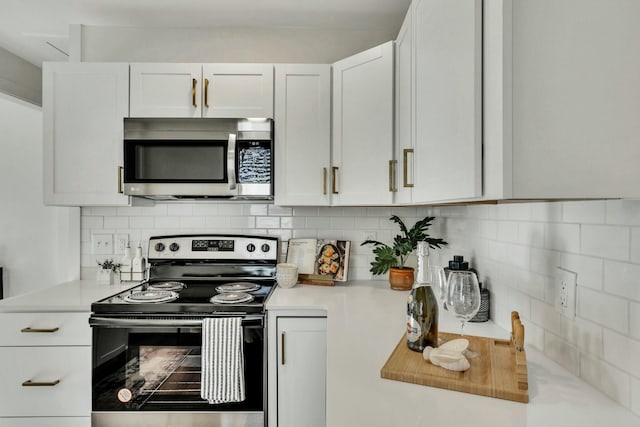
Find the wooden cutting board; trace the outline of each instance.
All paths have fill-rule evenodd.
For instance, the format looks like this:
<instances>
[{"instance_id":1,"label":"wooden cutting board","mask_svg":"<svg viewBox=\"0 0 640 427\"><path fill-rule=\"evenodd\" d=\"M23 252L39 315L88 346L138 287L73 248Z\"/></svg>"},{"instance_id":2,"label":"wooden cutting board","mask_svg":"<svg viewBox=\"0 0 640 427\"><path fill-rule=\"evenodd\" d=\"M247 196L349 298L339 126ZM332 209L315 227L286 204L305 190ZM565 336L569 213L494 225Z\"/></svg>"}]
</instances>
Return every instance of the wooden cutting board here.
<instances>
[{"instance_id":1,"label":"wooden cutting board","mask_svg":"<svg viewBox=\"0 0 640 427\"><path fill-rule=\"evenodd\" d=\"M465 372L454 372L432 364L424 359L421 352L416 352L409 349L406 344L406 339L404 335L381 370L382 378L441 388L492 397L526 403L528 402L528 382L525 349L518 351L513 340L505 340L466 335L463 337L469 340L469 350L480 352L478 357L468 359L471 367ZM460 338L459 334L440 333L439 336L445 340Z\"/></svg>"}]
</instances>

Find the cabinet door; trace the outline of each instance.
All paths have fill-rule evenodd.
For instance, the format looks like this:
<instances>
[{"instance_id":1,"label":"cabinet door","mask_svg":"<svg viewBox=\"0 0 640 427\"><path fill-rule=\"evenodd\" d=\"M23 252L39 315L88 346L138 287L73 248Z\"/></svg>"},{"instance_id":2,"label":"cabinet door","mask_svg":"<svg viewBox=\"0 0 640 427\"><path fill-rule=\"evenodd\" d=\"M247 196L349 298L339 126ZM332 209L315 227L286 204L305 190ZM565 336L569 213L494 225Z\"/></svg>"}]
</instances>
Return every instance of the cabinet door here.
<instances>
[{"instance_id":1,"label":"cabinet door","mask_svg":"<svg viewBox=\"0 0 640 427\"><path fill-rule=\"evenodd\" d=\"M74 206L93 205L127 205L130 199L119 192L120 165L122 167L123 120L128 114L129 87L128 65L113 63L45 63L43 69L43 86L44 198L45 204Z\"/></svg>"},{"instance_id":2,"label":"cabinet door","mask_svg":"<svg viewBox=\"0 0 640 427\"><path fill-rule=\"evenodd\" d=\"M414 179L414 162L413 107L413 57L412 38L413 34L412 23L412 9L410 6L396 40L395 58L395 160L397 165L395 177L397 191L394 195L394 203L412 203L412 190Z\"/></svg>"},{"instance_id":3,"label":"cabinet door","mask_svg":"<svg viewBox=\"0 0 640 427\"><path fill-rule=\"evenodd\" d=\"M279 205L329 205L329 186L331 127L330 117L331 69L329 65L298 65L278 64L275 68L275 120L276 158L275 203Z\"/></svg>"},{"instance_id":4,"label":"cabinet door","mask_svg":"<svg viewBox=\"0 0 640 427\"><path fill-rule=\"evenodd\" d=\"M473 198L482 196L481 84L481 58L482 0L416 0L414 6L414 25L415 125L415 186L413 190L413 202L425 202Z\"/></svg>"},{"instance_id":5,"label":"cabinet door","mask_svg":"<svg viewBox=\"0 0 640 427\"><path fill-rule=\"evenodd\" d=\"M202 69L201 64L132 63L130 67L131 88L130 93L130 117L201 117L202 111L202 83L201 79Z\"/></svg>"},{"instance_id":6,"label":"cabinet door","mask_svg":"<svg viewBox=\"0 0 640 427\"><path fill-rule=\"evenodd\" d=\"M273 118L273 64L204 64L203 69L203 117Z\"/></svg>"},{"instance_id":7,"label":"cabinet door","mask_svg":"<svg viewBox=\"0 0 640 427\"><path fill-rule=\"evenodd\" d=\"M333 67L333 120L332 173L332 205L350 205L391 204L393 197L393 99L393 42L391 41L335 63Z\"/></svg>"},{"instance_id":8,"label":"cabinet door","mask_svg":"<svg viewBox=\"0 0 640 427\"><path fill-rule=\"evenodd\" d=\"M278 427L297 427L303 425L307 427L326 427L326 318L309 318L299 317L295 318L277 317L278 343L278 370L277 374L278 390Z\"/></svg>"},{"instance_id":9,"label":"cabinet door","mask_svg":"<svg viewBox=\"0 0 640 427\"><path fill-rule=\"evenodd\" d=\"M65 347L0 347L0 363L3 368L3 376L0 385L0 417L39 416L75 416L86 417L90 415L91 407L91 346L67 346ZM37 384L29 387L27 381Z\"/></svg>"}]
</instances>

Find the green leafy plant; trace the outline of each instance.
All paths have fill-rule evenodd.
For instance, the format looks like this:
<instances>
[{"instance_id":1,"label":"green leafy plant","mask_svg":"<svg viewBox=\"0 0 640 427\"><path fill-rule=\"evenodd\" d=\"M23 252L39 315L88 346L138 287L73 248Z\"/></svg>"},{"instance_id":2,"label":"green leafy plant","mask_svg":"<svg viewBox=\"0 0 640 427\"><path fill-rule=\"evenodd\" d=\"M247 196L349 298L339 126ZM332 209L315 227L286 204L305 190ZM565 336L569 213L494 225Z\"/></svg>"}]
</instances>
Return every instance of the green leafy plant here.
<instances>
[{"instance_id":1,"label":"green leafy plant","mask_svg":"<svg viewBox=\"0 0 640 427\"><path fill-rule=\"evenodd\" d=\"M112 259L106 259L102 262L98 261L97 264L104 270L111 270L115 273L119 272L122 265L121 263L117 263Z\"/></svg>"},{"instance_id":2,"label":"green leafy plant","mask_svg":"<svg viewBox=\"0 0 640 427\"><path fill-rule=\"evenodd\" d=\"M401 233L394 237L392 246L376 240L365 240L360 246L373 245L374 261L371 262L371 267L370 271L375 275L379 275L387 273L391 267L401 268L405 268L406 261L410 253L417 248L418 242L423 241L427 242L431 248L438 248L448 244L444 239L430 237L426 232L431 225L435 217L426 217L418 221L409 229L398 216L394 215L388 218L399 226Z\"/></svg>"}]
</instances>

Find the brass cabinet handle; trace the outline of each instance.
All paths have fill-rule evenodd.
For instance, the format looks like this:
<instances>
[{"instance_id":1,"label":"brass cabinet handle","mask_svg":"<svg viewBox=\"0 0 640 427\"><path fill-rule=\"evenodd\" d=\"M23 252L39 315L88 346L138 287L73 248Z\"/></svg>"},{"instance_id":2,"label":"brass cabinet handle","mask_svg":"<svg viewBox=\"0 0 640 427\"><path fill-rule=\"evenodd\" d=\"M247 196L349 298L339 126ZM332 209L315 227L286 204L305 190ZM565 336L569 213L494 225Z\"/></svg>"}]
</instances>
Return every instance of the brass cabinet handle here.
<instances>
[{"instance_id":1,"label":"brass cabinet handle","mask_svg":"<svg viewBox=\"0 0 640 427\"><path fill-rule=\"evenodd\" d=\"M59 327L50 328L46 329L41 329L35 328L28 327L21 329L22 334L23 333L54 333L58 331Z\"/></svg>"},{"instance_id":2,"label":"brass cabinet handle","mask_svg":"<svg viewBox=\"0 0 640 427\"><path fill-rule=\"evenodd\" d=\"M281 364L284 365L285 363L285 334L283 331L281 334Z\"/></svg>"},{"instance_id":3,"label":"brass cabinet handle","mask_svg":"<svg viewBox=\"0 0 640 427\"><path fill-rule=\"evenodd\" d=\"M206 108L209 108L208 99L208 93L209 79L205 79L204 82L204 104Z\"/></svg>"},{"instance_id":4,"label":"brass cabinet handle","mask_svg":"<svg viewBox=\"0 0 640 427\"><path fill-rule=\"evenodd\" d=\"M22 382L22 387L50 387L55 386L60 383L60 380L56 380L49 382L36 382L29 380Z\"/></svg>"},{"instance_id":5,"label":"brass cabinet handle","mask_svg":"<svg viewBox=\"0 0 640 427\"><path fill-rule=\"evenodd\" d=\"M403 152L403 187L408 188L410 188L414 187L414 184L408 182L408 157L409 153L413 154L414 153L414 149L404 149Z\"/></svg>"},{"instance_id":6,"label":"brass cabinet handle","mask_svg":"<svg viewBox=\"0 0 640 427\"><path fill-rule=\"evenodd\" d=\"M327 169L326 167L322 169L323 171L323 195L326 195L327 193Z\"/></svg>"},{"instance_id":7,"label":"brass cabinet handle","mask_svg":"<svg viewBox=\"0 0 640 427\"><path fill-rule=\"evenodd\" d=\"M123 180L122 176L123 172L123 166L118 166L117 171L118 169L118 176L117 180L118 184L118 192L119 194L123 194Z\"/></svg>"},{"instance_id":8,"label":"brass cabinet handle","mask_svg":"<svg viewBox=\"0 0 640 427\"><path fill-rule=\"evenodd\" d=\"M332 167L332 194L339 194L339 193L336 189L337 173L339 169L339 167L334 167L336 166Z\"/></svg>"},{"instance_id":9,"label":"brass cabinet handle","mask_svg":"<svg viewBox=\"0 0 640 427\"><path fill-rule=\"evenodd\" d=\"M396 192L398 191L397 186L396 188L394 184L395 178L394 180L395 171L395 167L397 164L397 160L389 160L389 191L392 192Z\"/></svg>"},{"instance_id":10,"label":"brass cabinet handle","mask_svg":"<svg viewBox=\"0 0 640 427\"><path fill-rule=\"evenodd\" d=\"M197 81L194 77L192 80L192 103L193 107L197 107L196 98L196 91Z\"/></svg>"}]
</instances>

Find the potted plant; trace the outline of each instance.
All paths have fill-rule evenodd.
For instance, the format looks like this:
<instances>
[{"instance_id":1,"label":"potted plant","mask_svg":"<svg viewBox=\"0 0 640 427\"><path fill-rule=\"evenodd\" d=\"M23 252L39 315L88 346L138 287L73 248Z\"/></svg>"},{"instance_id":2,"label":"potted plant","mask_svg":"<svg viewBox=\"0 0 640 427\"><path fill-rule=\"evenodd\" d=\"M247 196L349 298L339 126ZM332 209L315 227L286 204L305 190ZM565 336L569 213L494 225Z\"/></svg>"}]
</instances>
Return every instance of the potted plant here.
<instances>
[{"instance_id":1,"label":"potted plant","mask_svg":"<svg viewBox=\"0 0 640 427\"><path fill-rule=\"evenodd\" d=\"M99 261L97 262L100 267L97 274L97 282L104 284L114 284L115 274L119 272L122 264L114 262L114 259L106 259L101 262Z\"/></svg>"},{"instance_id":2,"label":"potted plant","mask_svg":"<svg viewBox=\"0 0 640 427\"><path fill-rule=\"evenodd\" d=\"M362 243L361 246L370 244L374 246L373 252L375 256L374 260L371 264L370 272L376 275L384 274L389 270L389 280L391 288L397 290L409 290L413 284L414 280L414 268L405 266L408 257L417 247L418 242L422 241L426 241L431 248L439 248L448 243L442 239L430 237L426 232L431 224L435 217L426 217L418 221L409 229L398 216L392 215L389 220L396 223L400 228L401 233L394 237L392 246L386 244L375 240L367 240Z\"/></svg>"}]
</instances>

